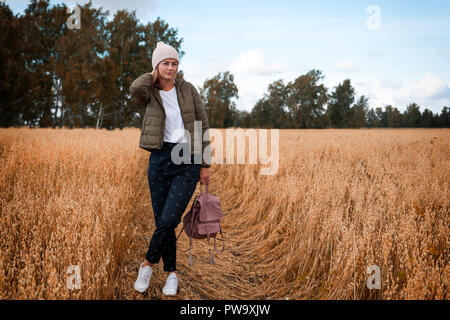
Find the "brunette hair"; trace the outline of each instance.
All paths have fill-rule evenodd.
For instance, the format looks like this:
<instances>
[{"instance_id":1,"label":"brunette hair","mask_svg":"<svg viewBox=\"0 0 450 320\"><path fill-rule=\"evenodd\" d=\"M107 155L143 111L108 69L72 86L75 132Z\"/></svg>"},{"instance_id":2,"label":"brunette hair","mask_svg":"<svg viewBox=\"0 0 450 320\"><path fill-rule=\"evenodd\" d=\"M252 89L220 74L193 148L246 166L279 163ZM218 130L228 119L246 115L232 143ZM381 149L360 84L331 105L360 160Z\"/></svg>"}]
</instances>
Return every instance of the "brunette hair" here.
<instances>
[{"instance_id":1,"label":"brunette hair","mask_svg":"<svg viewBox=\"0 0 450 320\"><path fill-rule=\"evenodd\" d=\"M157 67L156 67L154 75L152 79L152 85L154 85L160 90L162 90L162 86L160 82L160 80L158 68L159 65L159 63Z\"/></svg>"}]
</instances>

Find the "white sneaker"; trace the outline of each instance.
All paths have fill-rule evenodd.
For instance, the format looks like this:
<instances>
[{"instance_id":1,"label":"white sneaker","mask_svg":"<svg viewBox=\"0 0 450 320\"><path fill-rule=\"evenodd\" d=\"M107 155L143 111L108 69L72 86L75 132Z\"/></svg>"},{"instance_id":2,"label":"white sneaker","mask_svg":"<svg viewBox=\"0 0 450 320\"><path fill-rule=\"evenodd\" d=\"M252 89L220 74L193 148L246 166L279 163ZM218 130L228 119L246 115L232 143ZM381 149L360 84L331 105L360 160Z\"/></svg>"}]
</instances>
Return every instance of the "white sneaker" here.
<instances>
[{"instance_id":1,"label":"white sneaker","mask_svg":"<svg viewBox=\"0 0 450 320\"><path fill-rule=\"evenodd\" d=\"M153 271L151 266L147 266L143 267L141 266L145 263L143 262L140 266L138 277L134 284L134 289L139 292L144 292L148 288L151 276Z\"/></svg>"},{"instance_id":2,"label":"white sneaker","mask_svg":"<svg viewBox=\"0 0 450 320\"><path fill-rule=\"evenodd\" d=\"M176 295L177 291L178 283L178 279L175 273L170 273L168 277L167 278L166 283L163 289L163 294L167 296L168 295Z\"/></svg>"}]
</instances>

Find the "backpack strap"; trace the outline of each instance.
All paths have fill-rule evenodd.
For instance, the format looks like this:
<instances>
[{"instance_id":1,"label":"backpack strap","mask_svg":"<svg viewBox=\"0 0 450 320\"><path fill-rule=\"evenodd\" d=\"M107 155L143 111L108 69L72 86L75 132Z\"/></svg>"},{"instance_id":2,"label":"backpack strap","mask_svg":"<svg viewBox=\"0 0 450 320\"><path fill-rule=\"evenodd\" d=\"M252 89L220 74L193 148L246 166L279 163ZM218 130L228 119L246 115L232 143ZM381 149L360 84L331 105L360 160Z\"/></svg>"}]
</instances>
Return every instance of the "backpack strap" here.
<instances>
[{"instance_id":1,"label":"backpack strap","mask_svg":"<svg viewBox=\"0 0 450 320\"><path fill-rule=\"evenodd\" d=\"M185 228L182 228L178 236L177 235L176 243L176 247L178 251L182 252L186 252L191 249L191 245L188 249L185 250L182 250L178 248L178 238L179 238L181 234L184 229Z\"/></svg>"},{"instance_id":2,"label":"backpack strap","mask_svg":"<svg viewBox=\"0 0 450 320\"><path fill-rule=\"evenodd\" d=\"M215 264L214 259L214 258L211 248L209 249L210 257L210 264L214 265Z\"/></svg>"},{"instance_id":3,"label":"backpack strap","mask_svg":"<svg viewBox=\"0 0 450 320\"><path fill-rule=\"evenodd\" d=\"M178 240L181 234L185 228L187 226L183 225L183 227L180 231L176 239L176 247L178 251L182 252L186 252L191 250L192 248L192 237L189 237L190 241L190 245L188 249L184 250L182 250L178 249L178 244L177 246ZM192 231L196 229L191 225L193 225L192 221L194 218L194 216L192 214L190 223L191 229L191 233L192 235ZM194 206L196 199L197 201L198 196L199 195L197 195L194 200L193 204ZM196 221L193 222L197 224L198 222Z\"/></svg>"},{"instance_id":4,"label":"backpack strap","mask_svg":"<svg viewBox=\"0 0 450 320\"><path fill-rule=\"evenodd\" d=\"M179 249L178 246L178 240L181 234L184 229L184 226L180 231L180 232L177 237L176 242L176 249L181 252L186 252L191 250L192 248L192 237L189 237L190 241L190 245L188 249L184 250Z\"/></svg>"},{"instance_id":5,"label":"backpack strap","mask_svg":"<svg viewBox=\"0 0 450 320\"><path fill-rule=\"evenodd\" d=\"M223 252L225 248L225 242L222 231L220 228L220 233L222 237L222 239L218 239L222 241L223 241L223 245L222 250L218 251L216 247L216 237L214 237L214 248L216 252Z\"/></svg>"},{"instance_id":6,"label":"backpack strap","mask_svg":"<svg viewBox=\"0 0 450 320\"><path fill-rule=\"evenodd\" d=\"M208 193L208 183L206 183L205 186L206 190L205 193ZM200 184L200 194L204 193L203 192L202 188L202 184Z\"/></svg>"},{"instance_id":7,"label":"backpack strap","mask_svg":"<svg viewBox=\"0 0 450 320\"><path fill-rule=\"evenodd\" d=\"M209 248L210 260L210 264L213 264L211 265L215 264L214 259L214 258L211 248ZM208 246L210 246L210 233L207 233L207 238Z\"/></svg>"},{"instance_id":8,"label":"backpack strap","mask_svg":"<svg viewBox=\"0 0 450 320\"><path fill-rule=\"evenodd\" d=\"M189 265L191 266L193 265L192 258L191 250L192 246L192 238L190 238L190 239L189 256L188 254Z\"/></svg>"},{"instance_id":9,"label":"backpack strap","mask_svg":"<svg viewBox=\"0 0 450 320\"><path fill-rule=\"evenodd\" d=\"M192 237L189 237L189 248L185 250L182 250L178 249L178 240L177 238L176 246L177 250L181 252L185 252L189 251L188 257L189 261L189 265L191 266L193 265L192 258L191 250L193 247ZM181 231L180 233L178 236L181 234ZM185 229L180 230L182 231Z\"/></svg>"}]
</instances>

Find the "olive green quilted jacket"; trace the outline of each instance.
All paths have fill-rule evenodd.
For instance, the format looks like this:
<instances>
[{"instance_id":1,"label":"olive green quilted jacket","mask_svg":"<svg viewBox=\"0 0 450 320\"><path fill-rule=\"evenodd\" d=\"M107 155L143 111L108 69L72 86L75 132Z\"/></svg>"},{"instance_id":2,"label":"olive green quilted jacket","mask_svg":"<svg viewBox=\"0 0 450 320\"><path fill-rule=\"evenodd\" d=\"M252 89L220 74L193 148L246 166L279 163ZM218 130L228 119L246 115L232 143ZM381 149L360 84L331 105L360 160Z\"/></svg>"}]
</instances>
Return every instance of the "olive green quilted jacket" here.
<instances>
[{"instance_id":1,"label":"olive green quilted jacket","mask_svg":"<svg viewBox=\"0 0 450 320\"><path fill-rule=\"evenodd\" d=\"M191 154L197 154L202 153L202 167L210 167L211 159L211 151L208 147L210 143L208 130L209 126L206 113L197 90L191 83L181 79L176 79L175 84L177 96L185 129L189 131L191 140L190 147ZM152 84L152 73L145 73L132 82L130 89L131 94L142 104L146 107L141 132L139 147L150 152L154 149L159 149L162 147L165 127L165 113L162 100L158 88ZM194 121L201 121L201 133L198 128L198 145L201 141L201 150L197 150L194 146Z\"/></svg>"}]
</instances>

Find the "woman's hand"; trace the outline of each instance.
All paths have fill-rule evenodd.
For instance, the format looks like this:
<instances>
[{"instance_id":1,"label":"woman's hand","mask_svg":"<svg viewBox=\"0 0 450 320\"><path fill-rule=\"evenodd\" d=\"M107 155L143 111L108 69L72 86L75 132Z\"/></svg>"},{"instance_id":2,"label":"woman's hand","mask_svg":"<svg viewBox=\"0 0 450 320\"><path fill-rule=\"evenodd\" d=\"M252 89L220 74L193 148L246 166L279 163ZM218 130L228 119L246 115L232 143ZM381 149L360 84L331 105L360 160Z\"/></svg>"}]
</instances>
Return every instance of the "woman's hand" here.
<instances>
[{"instance_id":1,"label":"woman's hand","mask_svg":"<svg viewBox=\"0 0 450 320\"><path fill-rule=\"evenodd\" d=\"M200 172L200 180L201 184L208 184L209 182L210 175L209 168L203 167L201 167Z\"/></svg>"}]
</instances>

